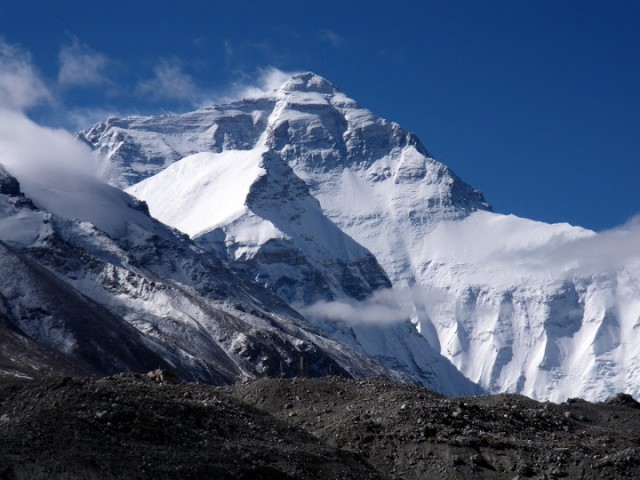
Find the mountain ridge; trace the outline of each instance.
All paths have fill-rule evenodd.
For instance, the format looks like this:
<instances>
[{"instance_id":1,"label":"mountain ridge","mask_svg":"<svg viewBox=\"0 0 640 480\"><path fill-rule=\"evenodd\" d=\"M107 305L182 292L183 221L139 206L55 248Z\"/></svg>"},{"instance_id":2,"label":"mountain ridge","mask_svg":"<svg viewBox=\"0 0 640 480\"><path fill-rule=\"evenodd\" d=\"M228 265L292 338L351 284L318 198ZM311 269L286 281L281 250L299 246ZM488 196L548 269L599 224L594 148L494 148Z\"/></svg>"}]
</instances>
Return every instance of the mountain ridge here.
<instances>
[{"instance_id":1,"label":"mountain ridge","mask_svg":"<svg viewBox=\"0 0 640 480\"><path fill-rule=\"evenodd\" d=\"M0 298L3 302L2 319L13 331L1 333L16 349L31 345L31 357L15 351L0 352L0 366L15 356L22 361L9 361L10 368L0 374L21 376L42 375L24 363L39 361L45 373L57 365L61 372L102 374L167 366L185 380L224 384L258 376L289 376L301 374L302 364L305 375L341 374L347 376L385 375L411 382L417 380L406 373L390 369L352 348L329 338L265 288L249 280L243 272L235 271L212 252L204 252L185 235L151 218L146 204L119 190L72 171L34 171L14 161L10 166L12 177L4 167L0 173L3 189L0 195L0 236L10 242L7 259L22 258L41 276L32 281L33 275L9 265L20 281L7 276L0 286ZM431 373L433 387L453 392L449 379L439 379ZM453 377L460 376L456 388L464 384L470 393L479 390L449 365ZM48 300L57 290L66 301L61 308ZM131 361L132 352L150 357L148 363ZM75 351L93 354L93 363L84 362ZM38 297L38 279L43 275L48 279ZM74 295L81 299L80 313L73 306ZM118 362L118 348L123 348L128 356ZM126 332L118 342L108 343L119 332ZM85 319L85 324L77 324L75 317ZM114 367L100 367L100 361Z\"/></svg>"}]
</instances>

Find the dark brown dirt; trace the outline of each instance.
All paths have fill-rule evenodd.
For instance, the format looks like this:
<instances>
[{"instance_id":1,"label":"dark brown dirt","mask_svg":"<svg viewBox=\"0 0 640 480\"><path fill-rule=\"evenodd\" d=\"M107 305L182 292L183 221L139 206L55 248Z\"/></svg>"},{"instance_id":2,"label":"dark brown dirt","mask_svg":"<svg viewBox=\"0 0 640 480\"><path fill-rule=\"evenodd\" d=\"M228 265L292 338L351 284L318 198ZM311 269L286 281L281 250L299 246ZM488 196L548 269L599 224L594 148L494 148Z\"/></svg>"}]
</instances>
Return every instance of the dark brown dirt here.
<instances>
[{"instance_id":1,"label":"dark brown dirt","mask_svg":"<svg viewBox=\"0 0 640 480\"><path fill-rule=\"evenodd\" d=\"M128 375L103 379L70 379L0 384L0 479L289 479L298 478L321 479L377 479L382 477L356 454L336 449L298 428L234 399L219 388L204 385L159 383L141 375Z\"/></svg>"},{"instance_id":2,"label":"dark brown dirt","mask_svg":"<svg viewBox=\"0 0 640 480\"><path fill-rule=\"evenodd\" d=\"M224 388L193 384L173 384L170 376L121 375L117 377L0 382L0 479L288 479L467 479L640 478L640 403L622 394L605 403L593 404L576 399L560 405L538 402L516 395L447 399L426 389L381 379L351 380L334 377L318 379L266 379Z\"/></svg>"},{"instance_id":3,"label":"dark brown dirt","mask_svg":"<svg viewBox=\"0 0 640 480\"><path fill-rule=\"evenodd\" d=\"M233 387L235 396L303 429L331 445L362 455L381 472L398 479L515 479L535 478L539 479L572 478L630 479L640 477L640 405L628 396L620 396L607 403L597 405L576 399L564 404L540 403L519 395L503 395L454 399L448 399L422 388L396 383L382 379L357 380L331 379L263 380Z\"/></svg>"}]
</instances>

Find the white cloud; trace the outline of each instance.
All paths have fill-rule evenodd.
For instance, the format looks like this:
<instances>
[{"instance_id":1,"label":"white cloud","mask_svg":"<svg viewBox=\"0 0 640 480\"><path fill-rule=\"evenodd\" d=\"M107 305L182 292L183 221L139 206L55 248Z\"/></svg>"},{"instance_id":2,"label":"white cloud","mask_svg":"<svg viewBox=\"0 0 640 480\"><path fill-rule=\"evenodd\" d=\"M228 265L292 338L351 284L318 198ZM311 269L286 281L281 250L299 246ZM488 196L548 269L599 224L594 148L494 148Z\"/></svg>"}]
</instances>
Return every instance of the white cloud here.
<instances>
[{"instance_id":1,"label":"white cloud","mask_svg":"<svg viewBox=\"0 0 640 480\"><path fill-rule=\"evenodd\" d=\"M582 273L613 272L621 270L631 263L640 262L640 215L633 218L623 225L585 238L578 239L565 243L538 248L531 252L524 253L521 259L524 264L536 269L556 269L561 268L570 273Z\"/></svg>"},{"instance_id":2,"label":"white cloud","mask_svg":"<svg viewBox=\"0 0 640 480\"><path fill-rule=\"evenodd\" d=\"M346 46L347 42L345 38L341 35L334 31L329 29L322 29L319 34L321 39L326 42L330 43L334 48L338 48Z\"/></svg>"},{"instance_id":3,"label":"white cloud","mask_svg":"<svg viewBox=\"0 0 640 480\"><path fill-rule=\"evenodd\" d=\"M93 86L109 84L110 83L106 76L105 71L111 61L104 55L94 51L74 38L71 44L62 47L58 56L60 67L58 75L58 82L62 87L79 86Z\"/></svg>"},{"instance_id":4,"label":"white cloud","mask_svg":"<svg viewBox=\"0 0 640 480\"><path fill-rule=\"evenodd\" d=\"M43 103L52 102L54 97L38 73L32 62L30 53L23 48L9 44L0 37L0 107L21 110Z\"/></svg>"},{"instance_id":5,"label":"white cloud","mask_svg":"<svg viewBox=\"0 0 640 480\"><path fill-rule=\"evenodd\" d=\"M21 111L0 109L0 163L7 167L14 174L27 174L49 168L60 170L71 169L75 171L82 171L90 174L93 170L96 160L88 146L84 145L66 130L49 128L38 125L26 117Z\"/></svg>"},{"instance_id":6,"label":"white cloud","mask_svg":"<svg viewBox=\"0 0 640 480\"><path fill-rule=\"evenodd\" d=\"M193 103L199 103L206 94L198 88L192 77L183 71L182 61L175 59L162 59L158 65L154 68L154 76L152 79L144 80L138 83L137 92L141 95L147 96L157 101L164 100L168 100L187 101Z\"/></svg>"},{"instance_id":7,"label":"white cloud","mask_svg":"<svg viewBox=\"0 0 640 480\"><path fill-rule=\"evenodd\" d=\"M380 324L407 321L411 315L411 311L403 301L403 307L398 300L397 293L392 290L378 290L366 299L360 302L348 299L333 301L320 301L308 306L300 305L294 306L300 313L311 318L318 319L340 320L349 324L369 323Z\"/></svg>"},{"instance_id":8,"label":"white cloud","mask_svg":"<svg viewBox=\"0 0 640 480\"><path fill-rule=\"evenodd\" d=\"M19 46L11 45L0 39L0 163L14 174L36 172L48 169L82 171L89 174L93 171L96 160L89 147L83 144L66 130L49 128L38 125L25 115L24 110L39 104L54 102L54 96L47 87L34 66L29 52Z\"/></svg>"}]
</instances>

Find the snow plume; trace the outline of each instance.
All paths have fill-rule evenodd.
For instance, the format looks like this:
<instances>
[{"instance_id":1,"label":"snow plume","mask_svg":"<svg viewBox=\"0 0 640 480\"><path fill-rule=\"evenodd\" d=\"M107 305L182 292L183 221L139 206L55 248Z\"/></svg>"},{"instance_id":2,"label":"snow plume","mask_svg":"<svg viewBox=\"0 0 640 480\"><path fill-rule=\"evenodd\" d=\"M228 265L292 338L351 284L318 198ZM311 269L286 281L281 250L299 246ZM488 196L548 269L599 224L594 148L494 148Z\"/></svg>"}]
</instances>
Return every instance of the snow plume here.
<instances>
[{"instance_id":1,"label":"snow plume","mask_svg":"<svg viewBox=\"0 0 640 480\"><path fill-rule=\"evenodd\" d=\"M63 46L60 51L58 56L60 67L58 75L58 82L62 87L79 86L95 86L106 85L111 83L107 78L105 72L110 62L108 58L104 55L94 51L86 45L80 43L78 39L74 38L71 44Z\"/></svg>"},{"instance_id":2,"label":"snow plume","mask_svg":"<svg viewBox=\"0 0 640 480\"><path fill-rule=\"evenodd\" d=\"M258 98L269 94L281 87L293 75L300 72L286 72L272 66L258 69L255 75L244 75L243 79L233 84L228 100L238 100L248 98Z\"/></svg>"},{"instance_id":3,"label":"snow plume","mask_svg":"<svg viewBox=\"0 0 640 480\"><path fill-rule=\"evenodd\" d=\"M26 50L18 46L8 44L4 39L0 38L0 106L5 109L22 110L39 104L53 101L53 96L41 78L32 61L30 53Z\"/></svg>"},{"instance_id":4,"label":"snow plume","mask_svg":"<svg viewBox=\"0 0 640 480\"><path fill-rule=\"evenodd\" d=\"M139 115L139 111L131 109L130 111L120 109L97 107L80 107L73 108L65 112L63 126L70 131L78 132L86 129L88 125L94 125L112 117L123 117Z\"/></svg>"}]
</instances>

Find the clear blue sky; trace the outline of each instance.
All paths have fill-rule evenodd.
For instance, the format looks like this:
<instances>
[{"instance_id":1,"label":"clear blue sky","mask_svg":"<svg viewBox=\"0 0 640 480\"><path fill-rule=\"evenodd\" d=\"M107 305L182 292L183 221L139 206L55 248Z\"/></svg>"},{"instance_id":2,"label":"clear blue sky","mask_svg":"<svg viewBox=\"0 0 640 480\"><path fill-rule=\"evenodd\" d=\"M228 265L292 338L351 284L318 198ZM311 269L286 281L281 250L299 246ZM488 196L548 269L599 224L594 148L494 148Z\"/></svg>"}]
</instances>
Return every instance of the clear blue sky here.
<instances>
[{"instance_id":1,"label":"clear blue sky","mask_svg":"<svg viewBox=\"0 0 640 480\"><path fill-rule=\"evenodd\" d=\"M23 47L51 89L54 99L27 111L32 118L49 125L75 125L111 113L151 113L188 110L208 95L225 94L232 84L255 78L259 69L271 66L287 71L310 70L324 76L365 107L416 132L430 151L469 183L482 190L497 211L550 222L564 221L599 230L620 224L640 211L640 1L635 0L377 1L160 1L3 0L0 4L0 33L6 45ZM160 77L177 81L174 93L162 91Z\"/></svg>"}]
</instances>

